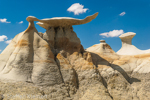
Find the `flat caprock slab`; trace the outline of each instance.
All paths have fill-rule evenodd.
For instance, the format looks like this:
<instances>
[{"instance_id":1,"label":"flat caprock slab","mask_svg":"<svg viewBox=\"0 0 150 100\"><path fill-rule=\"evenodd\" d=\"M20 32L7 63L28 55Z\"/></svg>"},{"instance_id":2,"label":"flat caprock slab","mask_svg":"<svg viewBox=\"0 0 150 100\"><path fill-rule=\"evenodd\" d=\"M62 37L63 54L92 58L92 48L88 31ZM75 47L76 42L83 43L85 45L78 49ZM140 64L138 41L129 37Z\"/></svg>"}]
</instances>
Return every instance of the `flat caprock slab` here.
<instances>
[{"instance_id":1,"label":"flat caprock slab","mask_svg":"<svg viewBox=\"0 0 150 100\"><path fill-rule=\"evenodd\" d=\"M38 21L40 22L36 23L37 24L42 27L46 29L48 29L50 27L54 27L63 26L61 27L67 26L78 25L87 23L91 21L97 17L98 13L93 14L95 15L88 16L84 19L77 19L69 17L56 17L48 19L43 19Z\"/></svg>"},{"instance_id":2,"label":"flat caprock slab","mask_svg":"<svg viewBox=\"0 0 150 100\"><path fill-rule=\"evenodd\" d=\"M120 35L119 38L121 38L132 37L132 38L137 34L132 32L127 32L127 33Z\"/></svg>"},{"instance_id":3,"label":"flat caprock slab","mask_svg":"<svg viewBox=\"0 0 150 100\"><path fill-rule=\"evenodd\" d=\"M46 19L40 19L42 20L35 18L37 17L29 16L29 18L27 17L28 20L36 21L40 21L35 24L37 24L42 27L46 29L48 29L50 27L57 27L61 26L62 27L76 25L85 24L91 21L97 17L98 13L98 12L90 16L88 16L84 19L77 19L69 17L57 17Z\"/></svg>"}]
</instances>

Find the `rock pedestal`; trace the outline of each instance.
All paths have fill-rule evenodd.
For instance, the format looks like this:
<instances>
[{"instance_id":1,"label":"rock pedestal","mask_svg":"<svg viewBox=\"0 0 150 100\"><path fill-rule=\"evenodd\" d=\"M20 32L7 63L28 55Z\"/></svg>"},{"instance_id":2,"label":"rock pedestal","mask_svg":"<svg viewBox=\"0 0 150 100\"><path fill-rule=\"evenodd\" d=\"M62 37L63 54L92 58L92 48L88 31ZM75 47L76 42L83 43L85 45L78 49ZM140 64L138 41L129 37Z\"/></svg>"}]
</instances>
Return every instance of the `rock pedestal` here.
<instances>
[{"instance_id":1,"label":"rock pedestal","mask_svg":"<svg viewBox=\"0 0 150 100\"><path fill-rule=\"evenodd\" d=\"M72 54L74 52L83 52L84 50L81 44L80 40L77 36L75 32L73 30L72 26L61 27L61 26L59 27L49 27L49 29L47 29L43 36L43 40L44 38L49 44L52 49L53 53L57 54L58 53L62 50L63 50L69 53L70 54Z\"/></svg>"},{"instance_id":2,"label":"rock pedestal","mask_svg":"<svg viewBox=\"0 0 150 100\"><path fill-rule=\"evenodd\" d=\"M29 22L29 25L27 29L21 33L18 34L1 54L0 57L0 79L5 79L17 81L25 81L33 83L37 85L48 86L52 86L58 84L64 83L65 78L63 73L67 73L61 67L64 62L65 64L67 60L63 60L68 56L65 55L70 55L75 52L82 53L84 52L84 50L79 39L76 34L73 30L72 25L77 25L87 23L93 20L98 14L97 12L95 15L89 16L82 20L80 19L68 18L64 17L66 18L59 17L61 18L55 18L39 20L36 17L30 16L25 19ZM39 21L40 23L39 25L46 29L46 32L43 34L37 31L34 25L34 21ZM70 72L72 73L74 72L72 68L73 67L69 67ZM68 61L67 66L71 66ZM61 57L57 55L61 55L62 52L63 56ZM70 74L69 75L73 77L74 77L74 75Z\"/></svg>"},{"instance_id":3,"label":"rock pedestal","mask_svg":"<svg viewBox=\"0 0 150 100\"><path fill-rule=\"evenodd\" d=\"M82 19L77 19L66 17L56 17L49 19L44 19L40 20L38 19L39 22L37 24L42 27L46 29L46 31L43 36L43 39L47 41L48 42L50 47L51 47L54 54L57 55L57 53L58 53L62 50L63 50L69 53L70 54L72 54L74 52L82 52L83 54L84 50L84 49L82 45L81 44L80 40L77 36L75 32L74 33L72 25L78 25L87 23L91 21L96 18L96 17L98 14L99 13L95 13L94 15L86 17L87 18L80 20Z\"/></svg>"},{"instance_id":4,"label":"rock pedestal","mask_svg":"<svg viewBox=\"0 0 150 100\"><path fill-rule=\"evenodd\" d=\"M150 100L150 66L150 54L145 54L129 56L125 55L124 56L118 55L114 52L111 48L104 40L100 40L101 43L93 46L87 49L88 52L84 51L79 39L73 31L72 25L79 24L83 24L83 22L89 22L94 16L90 16L82 20L70 18L55 18L43 20L40 20L34 17L30 16L26 19L29 23L29 27L23 32L15 36L15 37L7 47L0 55L0 99L7 100L30 100L28 99L37 100L101 100ZM120 37L123 42L123 47L128 48L130 53L130 48L133 49L133 45L131 44L131 40L134 34L126 34ZM34 21L40 21L45 29L46 27L46 31L44 34L37 31L34 25ZM123 53L128 50L123 50ZM138 49L136 47L135 51Z\"/></svg>"},{"instance_id":5,"label":"rock pedestal","mask_svg":"<svg viewBox=\"0 0 150 100\"><path fill-rule=\"evenodd\" d=\"M122 47L121 48L117 53L117 54L122 55L136 55L140 54L149 53L150 51L150 50L141 50L136 47L137 46L132 45L132 39L136 34L137 33L129 32L124 34L123 34L120 36L118 37L121 39L122 43Z\"/></svg>"},{"instance_id":6,"label":"rock pedestal","mask_svg":"<svg viewBox=\"0 0 150 100\"><path fill-rule=\"evenodd\" d=\"M122 46L128 45L132 45L132 39L136 34L137 33L129 32L124 34L123 34L120 36L118 37L120 38L122 42Z\"/></svg>"}]
</instances>

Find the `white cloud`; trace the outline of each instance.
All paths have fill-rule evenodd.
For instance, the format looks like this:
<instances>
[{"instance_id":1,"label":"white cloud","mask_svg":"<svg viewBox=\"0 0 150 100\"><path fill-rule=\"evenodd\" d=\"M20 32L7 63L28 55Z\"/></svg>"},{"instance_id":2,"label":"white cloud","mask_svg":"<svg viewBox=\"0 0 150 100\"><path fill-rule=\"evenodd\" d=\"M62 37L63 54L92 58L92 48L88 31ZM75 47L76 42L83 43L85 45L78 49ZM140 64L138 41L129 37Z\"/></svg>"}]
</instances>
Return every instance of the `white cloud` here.
<instances>
[{"instance_id":1,"label":"white cloud","mask_svg":"<svg viewBox=\"0 0 150 100\"><path fill-rule=\"evenodd\" d=\"M23 22L24 21L20 21L19 24L22 24Z\"/></svg>"},{"instance_id":2,"label":"white cloud","mask_svg":"<svg viewBox=\"0 0 150 100\"><path fill-rule=\"evenodd\" d=\"M7 40L8 39L7 36L3 35L1 36L0 37L0 43L2 40L3 42L5 38Z\"/></svg>"},{"instance_id":3,"label":"white cloud","mask_svg":"<svg viewBox=\"0 0 150 100\"><path fill-rule=\"evenodd\" d=\"M7 19L5 17L4 19L0 19L0 22L5 23L10 23L12 22L7 22Z\"/></svg>"},{"instance_id":4,"label":"white cloud","mask_svg":"<svg viewBox=\"0 0 150 100\"><path fill-rule=\"evenodd\" d=\"M127 12L123 12L118 15L123 16L126 14L126 13Z\"/></svg>"},{"instance_id":5,"label":"white cloud","mask_svg":"<svg viewBox=\"0 0 150 100\"><path fill-rule=\"evenodd\" d=\"M82 5L78 3L75 3L71 5L67 10L67 11L72 12L76 15L78 15L84 13L88 10L88 8L84 8L84 5Z\"/></svg>"},{"instance_id":6,"label":"white cloud","mask_svg":"<svg viewBox=\"0 0 150 100\"><path fill-rule=\"evenodd\" d=\"M9 44L12 40L13 39L5 41L6 44Z\"/></svg>"},{"instance_id":7,"label":"white cloud","mask_svg":"<svg viewBox=\"0 0 150 100\"><path fill-rule=\"evenodd\" d=\"M112 31L111 31L99 34L100 35L104 37L117 37L125 32L122 30L114 30Z\"/></svg>"},{"instance_id":8,"label":"white cloud","mask_svg":"<svg viewBox=\"0 0 150 100\"><path fill-rule=\"evenodd\" d=\"M9 44L11 42L12 39L11 40L7 40L8 39L8 37L4 35L0 36L0 42L5 41L6 44ZM5 41L6 39L7 41Z\"/></svg>"},{"instance_id":9,"label":"white cloud","mask_svg":"<svg viewBox=\"0 0 150 100\"><path fill-rule=\"evenodd\" d=\"M0 51L1 53L1 49Z\"/></svg>"}]
</instances>

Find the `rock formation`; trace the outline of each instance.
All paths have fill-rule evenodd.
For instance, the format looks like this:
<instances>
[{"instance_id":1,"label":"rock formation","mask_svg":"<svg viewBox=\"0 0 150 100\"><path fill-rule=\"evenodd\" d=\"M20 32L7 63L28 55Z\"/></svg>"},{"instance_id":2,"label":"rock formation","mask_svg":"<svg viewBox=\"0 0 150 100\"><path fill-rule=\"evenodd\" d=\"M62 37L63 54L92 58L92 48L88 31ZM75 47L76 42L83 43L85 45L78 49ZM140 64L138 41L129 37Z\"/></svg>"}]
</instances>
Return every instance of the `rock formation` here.
<instances>
[{"instance_id":1,"label":"rock formation","mask_svg":"<svg viewBox=\"0 0 150 100\"><path fill-rule=\"evenodd\" d=\"M33 82L34 84L41 85L50 85L59 84L63 82L64 81L60 71L58 63L56 61L57 57L56 57L58 53L63 52L66 54L65 57L70 54L74 53L75 52L83 53L84 51L79 38L78 38L71 25L83 24L89 22L96 17L98 13L97 13L92 16L90 16L82 20L75 19L69 18L54 18L47 20L40 20L35 17L31 16L27 17L27 19L26 19L29 23L29 25L27 29L23 32L18 34L12 41L8 46L2 53L1 56L5 56L0 58L0 70L1 78L12 79L12 80ZM50 24L47 29L45 33L42 36L42 33L38 33L34 25L34 21L39 21L45 23L43 24L44 26L46 22L48 24ZM54 26L51 25L52 22ZM63 26L60 24L63 23Z\"/></svg>"},{"instance_id":2,"label":"rock formation","mask_svg":"<svg viewBox=\"0 0 150 100\"><path fill-rule=\"evenodd\" d=\"M149 89L150 84L148 76L150 74L150 70L149 66L150 62L150 55L149 53L145 54L131 55L119 55L113 52L112 53L108 53L108 49L105 50L106 49L97 49L97 45L95 46L90 47L87 49L91 54L92 60L97 69L101 76L103 85L106 87L111 98L111 99L116 100L141 100L146 99L146 100L150 99L150 95L149 97L150 92L148 91ZM104 53L101 53L101 50L103 50ZM103 100L107 100L106 98ZM100 42L99 46L101 44ZM104 97L104 96L105 95L101 96Z\"/></svg>"},{"instance_id":3,"label":"rock formation","mask_svg":"<svg viewBox=\"0 0 150 100\"><path fill-rule=\"evenodd\" d=\"M37 19L39 20L35 19L35 21L39 21L37 24L46 29L49 29L51 27L63 27L75 25L85 24L91 21L97 17L98 13L95 13L94 15L86 17L85 19L78 19L67 17L56 17L48 19L43 19L41 20Z\"/></svg>"},{"instance_id":4,"label":"rock formation","mask_svg":"<svg viewBox=\"0 0 150 100\"><path fill-rule=\"evenodd\" d=\"M87 48L86 51L97 53L104 54L111 54L115 53L112 49L105 41L106 40L100 40L100 44L96 44L91 47Z\"/></svg>"},{"instance_id":5,"label":"rock formation","mask_svg":"<svg viewBox=\"0 0 150 100\"><path fill-rule=\"evenodd\" d=\"M150 63L150 54L130 55L119 55L115 53L107 43L103 40L99 41L102 43L92 46L85 50L81 44L80 40L76 34L73 30L72 25L83 24L89 22L97 16L97 14L92 15L82 20L70 18L56 18L46 19L40 20L32 16L26 17L29 24L28 28L24 31L18 34L0 55L0 100L149 100L150 98L150 77L149 79L150 69L149 67ZM34 21L38 21L41 23L39 25L45 28L47 32L43 33L37 31L34 25ZM127 44L131 44L128 40ZM134 36L132 35L130 39Z\"/></svg>"},{"instance_id":6,"label":"rock formation","mask_svg":"<svg viewBox=\"0 0 150 100\"><path fill-rule=\"evenodd\" d=\"M35 27L34 26L34 20L37 18L31 17L27 17L27 21L29 22L29 25L27 29L23 32L18 34L1 54L0 64L0 77L3 78L10 79L18 81L24 81L33 82L34 84L45 85L49 85L58 84L62 83L62 78L57 65L54 59L54 55L52 52L51 48L50 48L48 43L38 35L38 33Z\"/></svg>"},{"instance_id":7,"label":"rock formation","mask_svg":"<svg viewBox=\"0 0 150 100\"><path fill-rule=\"evenodd\" d=\"M122 43L122 47L121 48L117 53L117 54L122 55L135 55L147 53L150 53L150 50L141 50L136 47L133 45L132 44L132 39L136 34L137 33L129 32L124 34L123 34L118 37L121 39Z\"/></svg>"}]
</instances>

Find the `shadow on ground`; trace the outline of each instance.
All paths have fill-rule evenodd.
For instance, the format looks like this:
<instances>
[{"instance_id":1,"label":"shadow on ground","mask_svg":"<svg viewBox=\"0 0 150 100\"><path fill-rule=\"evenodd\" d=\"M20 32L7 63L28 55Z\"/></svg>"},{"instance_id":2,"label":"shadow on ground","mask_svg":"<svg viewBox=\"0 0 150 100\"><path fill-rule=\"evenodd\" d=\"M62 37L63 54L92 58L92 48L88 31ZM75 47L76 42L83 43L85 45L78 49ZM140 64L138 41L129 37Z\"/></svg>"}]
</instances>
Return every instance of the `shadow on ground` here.
<instances>
[{"instance_id":1,"label":"shadow on ground","mask_svg":"<svg viewBox=\"0 0 150 100\"><path fill-rule=\"evenodd\" d=\"M97 54L93 53L91 53L94 65L97 67L99 66L97 65L105 65L109 66L113 69L118 71L126 80L128 83L132 84L134 82L140 82L142 81L136 78L130 77L124 69L117 65L109 63L109 62L101 57ZM102 78L102 79L104 83L102 83L106 86L104 87L107 87L107 83L103 77Z\"/></svg>"}]
</instances>

